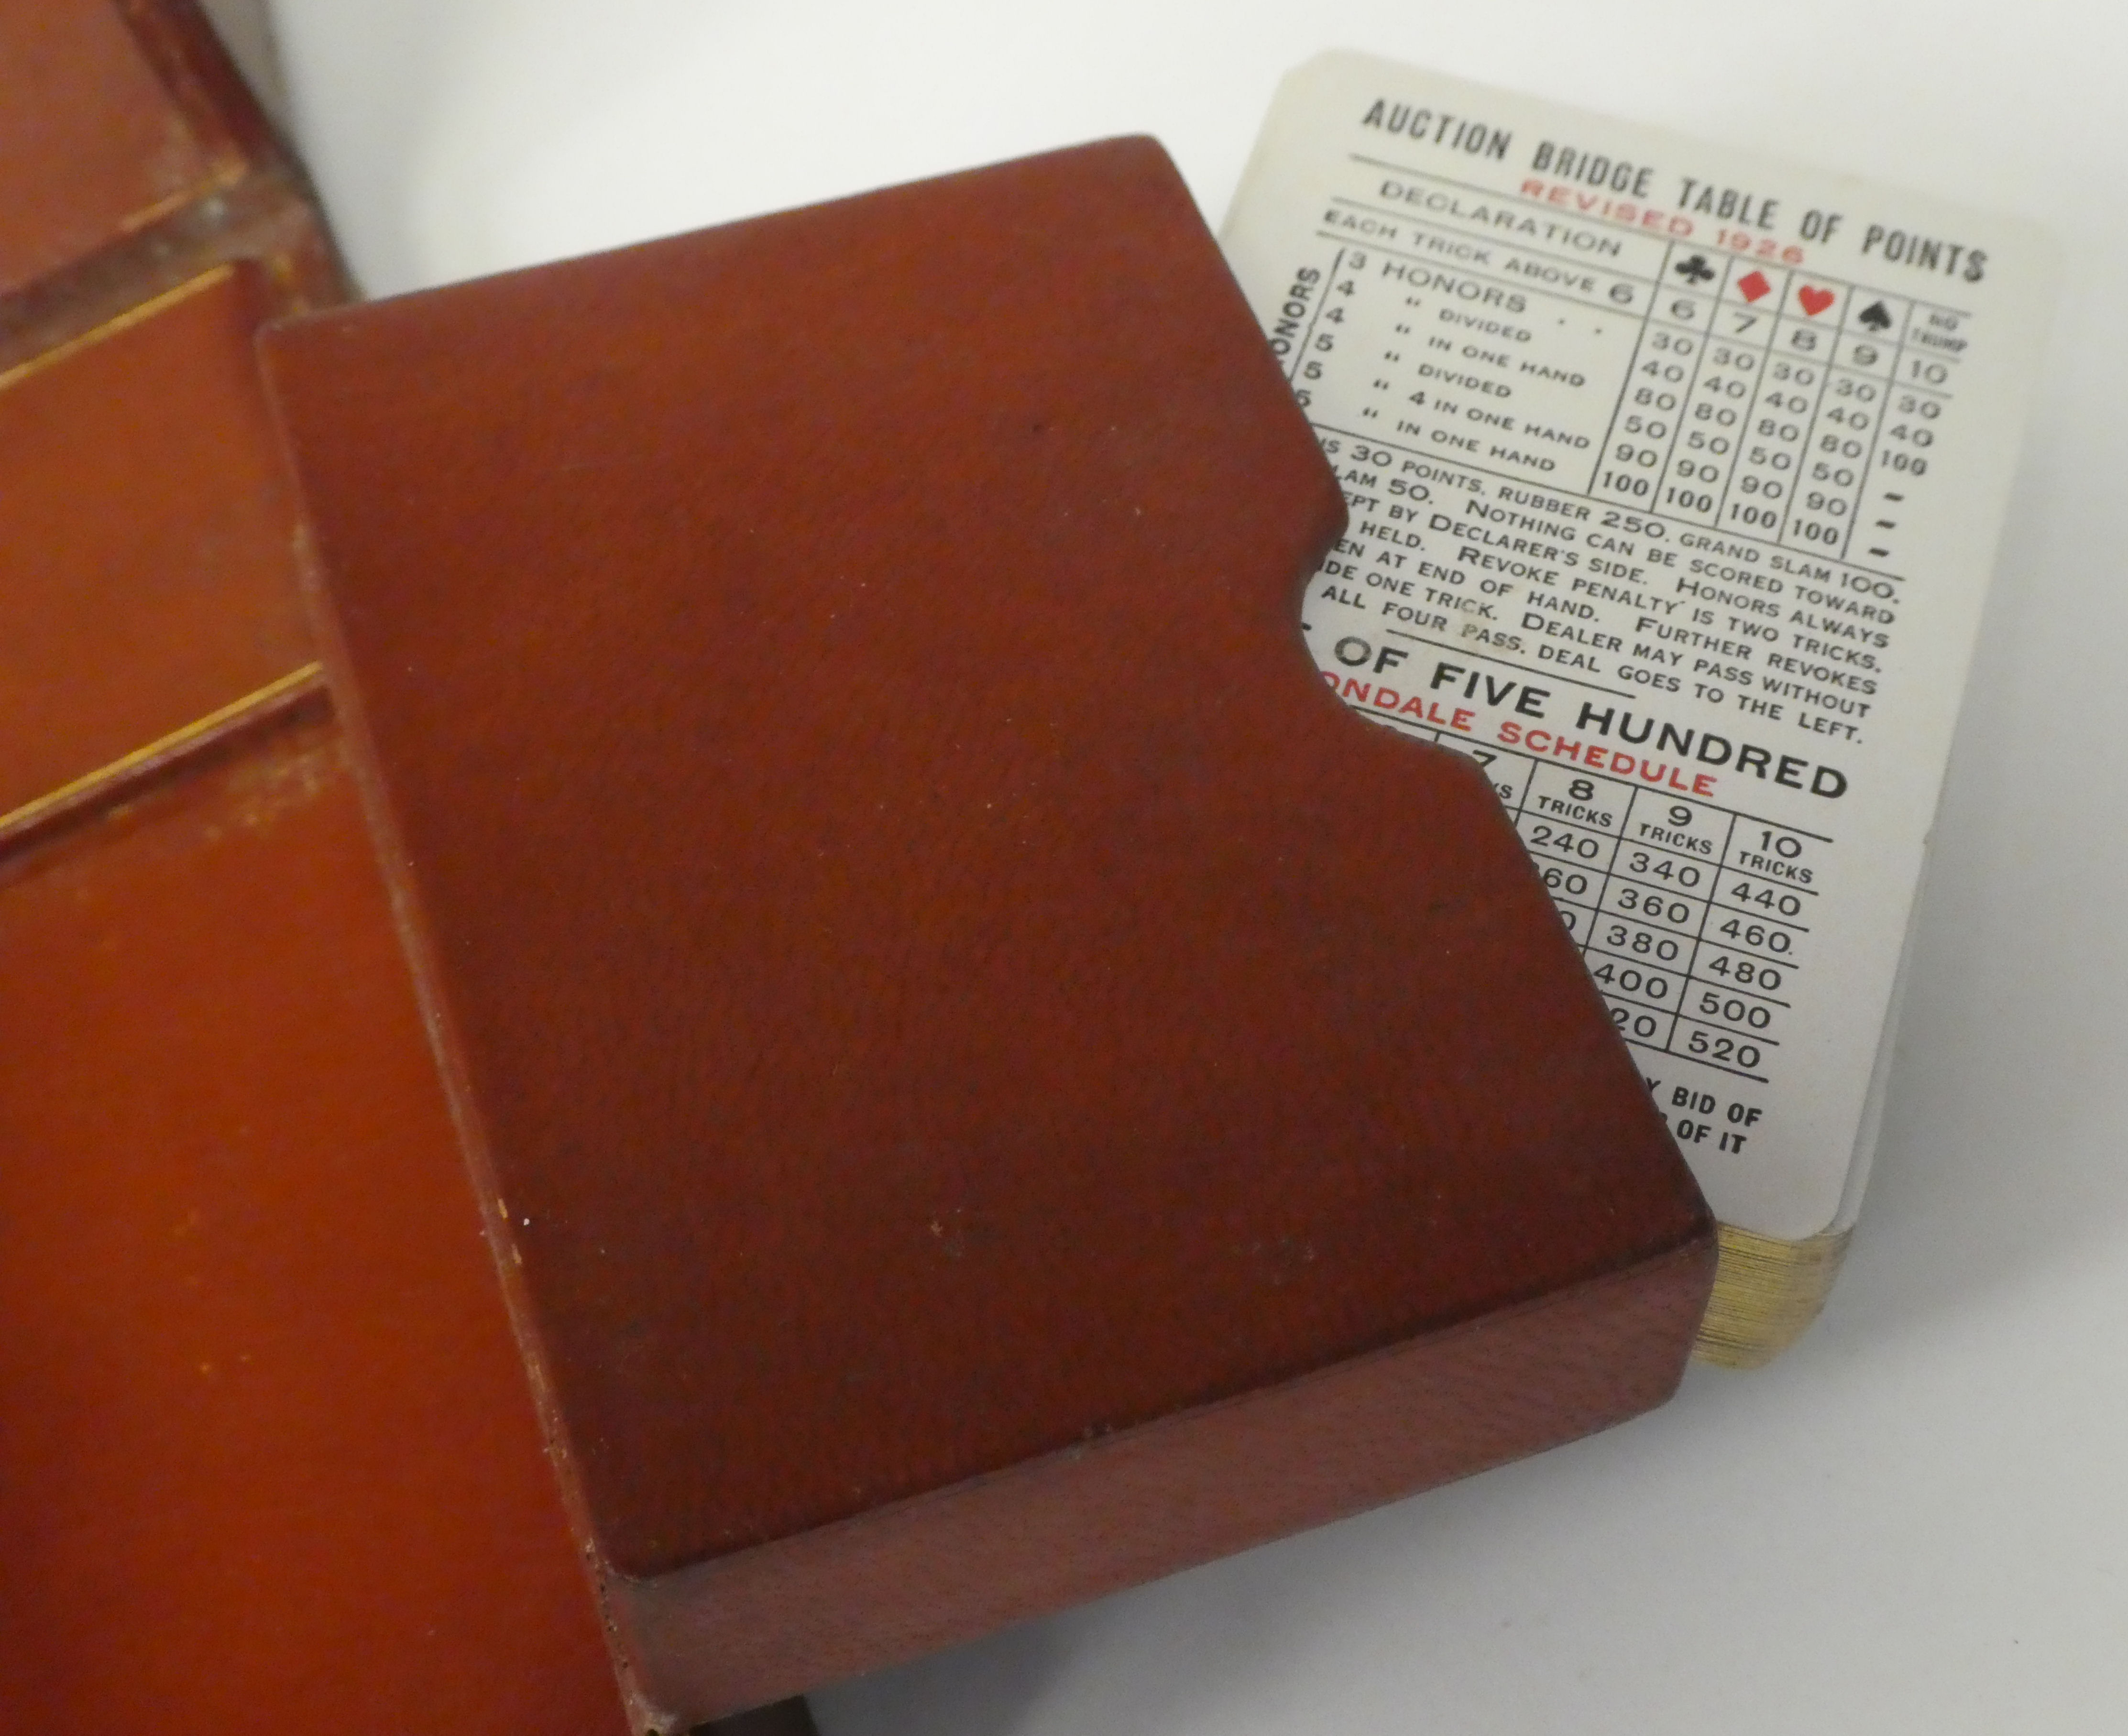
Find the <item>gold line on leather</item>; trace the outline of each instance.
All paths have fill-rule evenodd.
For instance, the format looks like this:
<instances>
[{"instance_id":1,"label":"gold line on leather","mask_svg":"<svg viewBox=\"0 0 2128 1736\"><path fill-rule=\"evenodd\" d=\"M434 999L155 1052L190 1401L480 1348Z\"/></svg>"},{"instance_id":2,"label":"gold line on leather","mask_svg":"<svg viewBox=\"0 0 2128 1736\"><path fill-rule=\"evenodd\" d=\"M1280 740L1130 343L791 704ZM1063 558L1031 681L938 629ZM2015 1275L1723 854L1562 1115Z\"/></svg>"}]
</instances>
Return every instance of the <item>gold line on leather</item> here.
<instances>
[{"instance_id":1,"label":"gold line on leather","mask_svg":"<svg viewBox=\"0 0 2128 1736\"><path fill-rule=\"evenodd\" d=\"M0 840L17 833L56 812L80 804L140 771L159 765L322 683L322 666L315 661L44 794L0 815Z\"/></svg>"},{"instance_id":2,"label":"gold line on leather","mask_svg":"<svg viewBox=\"0 0 2128 1736\"><path fill-rule=\"evenodd\" d=\"M30 358L0 373L0 391L4 391L88 348L153 318L172 306L218 286L234 274L237 268L235 262L226 262L130 308L110 320Z\"/></svg>"}]
</instances>

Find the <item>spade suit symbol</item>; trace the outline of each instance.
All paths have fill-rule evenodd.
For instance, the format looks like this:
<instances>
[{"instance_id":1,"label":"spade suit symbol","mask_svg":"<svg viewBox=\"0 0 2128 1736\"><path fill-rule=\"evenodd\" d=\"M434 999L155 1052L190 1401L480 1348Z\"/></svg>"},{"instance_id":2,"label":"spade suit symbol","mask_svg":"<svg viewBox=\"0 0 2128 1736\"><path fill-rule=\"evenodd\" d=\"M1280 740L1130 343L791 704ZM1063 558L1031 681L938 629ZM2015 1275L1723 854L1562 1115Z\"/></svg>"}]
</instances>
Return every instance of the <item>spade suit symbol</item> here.
<instances>
[{"instance_id":1,"label":"spade suit symbol","mask_svg":"<svg viewBox=\"0 0 2128 1736\"><path fill-rule=\"evenodd\" d=\"M1893 315L1881 300L1873 303L1858 315L1859 322L1880 334L1888 329L1893 323Z\"/></svg>"}]
</instances>

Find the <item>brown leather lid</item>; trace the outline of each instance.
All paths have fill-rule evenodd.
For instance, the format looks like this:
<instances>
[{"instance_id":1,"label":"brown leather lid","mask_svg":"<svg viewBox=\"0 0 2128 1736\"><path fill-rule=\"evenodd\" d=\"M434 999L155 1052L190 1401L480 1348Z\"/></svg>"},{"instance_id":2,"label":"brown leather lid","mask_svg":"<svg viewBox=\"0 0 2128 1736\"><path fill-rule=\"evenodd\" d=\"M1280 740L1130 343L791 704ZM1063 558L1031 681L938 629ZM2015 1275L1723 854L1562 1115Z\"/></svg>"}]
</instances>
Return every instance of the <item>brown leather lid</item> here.
<instances>
[{"instance_id":1,"label":"brown leather lid","mask_svg":"<svg viewBox=\"0 0 2128 1736\"><path fill-rule=\"evenodd\" d=\"M627 1577L765 1560L890 1511L946 1539L961 1492L1009 1468L1145 1464L1138 1440L1212 1479L1138 1545L1124 1493L1071 1509L1071 1550L1037 1530L897 1557L898 1610L837 1616L862 1543L769 1594L720 1582L712 1636L615 1589L648 1681L696 1715L730 1707L1544 1444L1656 1401L1680 1368L1708 1275L1705 1210L1495 799L1474 766L1366 724L1320 685L1295 626L1297 590L1344 522L1336 484L1173 169L1151 142L1127 140L300 322L268 334L266 359L311 513L333 649L476 1160L513 1239L557 1416L602 1558ZM1226 1501L1215 1468L1314 1371L1379 1365L1472 1323L1645 1274L1655 1288L1601 1327L1536 1326L1475 1418L1467 1381L1369 1373L1307 1415L1366 1419L1364 1465L1332 1434L1303 1477L1238 1476ZM744 1623L814 1636L715 1675Z\"/></svg>"},{"instance_id":2,"label":"brown leather lid","mask_svg":"<svg viewBox=\"0 0 2128 1736\"><path fill-rule=\"evenodd\" d=\"M335 732L327 719L293 579L296 515L253 360L258 320L339 292L330 247L189 0L0 0L0 948L8 970L0 1017L0 1730L145 1730L174 1736L258 1729L603 1736L625 1728L622 1706Z\"/></svg>"},{"instance_id":3,"label":"brown leather lid","mask_svg":"<svg viewBox=\"0 0 2128 1736\"><path fill-rule=\"evenodd\" d=\"M0 1729L221 1736L246 1730L496 1736L611 1736L625 1727L596 1619L553 1478L338 739L313 711L36 848L0 857L0 948L9 963L0 1041L0 1525L8 1551L0 1595Z\"/></svg>"}]
</instances>

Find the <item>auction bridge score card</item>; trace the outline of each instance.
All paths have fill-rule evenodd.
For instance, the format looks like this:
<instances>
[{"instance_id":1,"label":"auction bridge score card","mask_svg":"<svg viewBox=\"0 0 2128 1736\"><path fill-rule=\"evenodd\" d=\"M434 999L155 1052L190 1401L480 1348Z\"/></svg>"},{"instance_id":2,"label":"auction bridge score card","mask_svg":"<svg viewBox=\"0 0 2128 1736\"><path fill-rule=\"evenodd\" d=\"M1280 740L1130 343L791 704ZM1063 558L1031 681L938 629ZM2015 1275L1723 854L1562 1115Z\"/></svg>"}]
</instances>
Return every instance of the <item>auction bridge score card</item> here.
<instances>
[{"instance_id":1,"label":"auction bridge score card","mask_svg":"<svg viewBox=\"0 0 2128 1736\"><path fill-rule=\"evenodd\" d=\"M1344 482L1352 528L1307 591L1304 626L1323 678L1364 715L1484 764L1720 1218L1758 1236L1799 1241L1845 1227L1860 1200L1907 933L2048 304L2050 249L2025 226L1368 59L1334 54L1302 67L1283 86L1225 227L1228 256Z\"/></svg>"}]
</instances>

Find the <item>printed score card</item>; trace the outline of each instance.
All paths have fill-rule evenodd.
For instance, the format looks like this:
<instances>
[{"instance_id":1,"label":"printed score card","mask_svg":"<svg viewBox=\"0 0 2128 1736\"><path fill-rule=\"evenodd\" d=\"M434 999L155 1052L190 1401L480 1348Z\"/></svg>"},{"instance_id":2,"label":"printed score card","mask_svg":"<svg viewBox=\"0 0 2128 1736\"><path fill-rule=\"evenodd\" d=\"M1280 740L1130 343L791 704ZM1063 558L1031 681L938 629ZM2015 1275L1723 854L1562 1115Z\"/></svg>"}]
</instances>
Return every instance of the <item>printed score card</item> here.
<instances>
[{"instance_id":1,"label":"printed score card","mask_svg":"<svg viewBox=\"0 0 2128 1736\"><path fill-rule=\"evenodd\" d=\"M1304 633L1326 681L1366 717L1484 764L1722 1221L1786 1241L1844 1229L1860 1204L1895 1020L1902 954L2049 305L2051 248L2025 225L1356 55L1337 54L1301 67L1280 89L1222 235L1230 261L1345 486L1352 526L1305 593Z\"/></svg>"}]
</instances>

